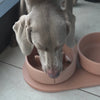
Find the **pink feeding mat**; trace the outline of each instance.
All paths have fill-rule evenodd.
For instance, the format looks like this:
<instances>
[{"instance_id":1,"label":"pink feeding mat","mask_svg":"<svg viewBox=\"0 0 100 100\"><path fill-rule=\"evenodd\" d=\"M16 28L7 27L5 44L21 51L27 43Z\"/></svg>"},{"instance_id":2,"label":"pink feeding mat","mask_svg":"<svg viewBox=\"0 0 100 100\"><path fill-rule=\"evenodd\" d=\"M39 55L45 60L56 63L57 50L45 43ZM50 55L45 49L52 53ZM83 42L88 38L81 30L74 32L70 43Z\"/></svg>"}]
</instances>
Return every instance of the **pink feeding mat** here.
<instances>
[{"instance_id":1,"label":"pink feeding mat","mask_svg":"<svg viewBox=\"0 0 100 100\"><path fill-rule=\"evenodd\" d=\"M69 72L67 69L65 74L65 71L63 76L62 74L61 76L61 80L58 79L58 83L53 83L53 80L48 78L47 76L45 77L45 74L42 72L40 72L41 74L39 77L43 78L41 75L43 75L46 79L43 80L47 80L48 79L47 83L49 84L43 84L46 82L42 80L40 81L41 80L37 81L33 79L36 79L34 78L39 76L38 75L37 73L39 71L37 70L36 74L37 76L35 76L34 77L34 73L31 71L33 70L31 66L30 68L31 64L30 66L27 59L26 59L23 69L23 73L25 81L32 87L38 90L48 92L55 92L69 90L73 89L84 88L93 86L97 86L100 85L100 73L99 75L100 69L99 71L100 67L99 66L100 64L92 61L91 59L91 61L88 59L83 57L82 53L83 53L88 57L89 57L94 53L92 52L93 50L95 55L100 55L95 53L97 53L97 49L92 49L91 51L91 45L89 44L93 44L93 48L98 48L99 51L100 49L100 45L99 47L100 41L100 33L95 33L88 35L84 37L83 36L84 41L83 42L81 38L81 44L79 44L82 50L85 50L79 53L80 55L80 61L79 59L76 55L76 58L74 54L73 59L73 64L69 66ZM64 52L69 54L70 48L69 50L67 46L64 47ZM79 63L78 62L76 66L75 59L76 59L81 62L81 65L83 65L83 68L81 67ZM30 58L30 61L31 59L33 63L33 58L32 58L34 55L35 54L32 54ZM78 50L74 49L76 52L75 54L77 55L77 51ZM95 60L99 60L94 56L91 58L95 57ZM83 44L87 44L88 49L87 47L86 49L86 45ZM34 53L35 52L33 49L33 53ZM88 50L88 54L86 54L87 52ZM97 75L94 75L96 74L97 72ZM68 76L69 74L70 74L70 76ZM62 80L63 78L65 79L63 80ZM67 77L67 80L64 80L66 79ZM50 84L48 83L51 82ZM73 69L72 67L73 65ZM76 71L75 69L76 67ZM69 73L71 72L71 74ZM67 72L68 74L66 74ZM94 74L92 74L93 72ZM78 48L79 50L79 47ZM87 70L84 70L85 69Z\"/></svg>"},{"instance_id":2,"label":"pink feeding mat","mask_svg":"<svg viewBox=\"0 0 100 100\"><path fill-rule=\"evenodd\" d=\"M28 74L25 66L24 65L23 70L24 78L25 80L31 87L41 91L50 92L56 92L61 91L74 89L83 88L94 86L100 85L100 76L97 76L89 73L81 68L77 68L77 69L73 76L68 80L62 83L53 85L48 85L39 83L31 79L31 78Z\"/></svg>"}]
</instances>

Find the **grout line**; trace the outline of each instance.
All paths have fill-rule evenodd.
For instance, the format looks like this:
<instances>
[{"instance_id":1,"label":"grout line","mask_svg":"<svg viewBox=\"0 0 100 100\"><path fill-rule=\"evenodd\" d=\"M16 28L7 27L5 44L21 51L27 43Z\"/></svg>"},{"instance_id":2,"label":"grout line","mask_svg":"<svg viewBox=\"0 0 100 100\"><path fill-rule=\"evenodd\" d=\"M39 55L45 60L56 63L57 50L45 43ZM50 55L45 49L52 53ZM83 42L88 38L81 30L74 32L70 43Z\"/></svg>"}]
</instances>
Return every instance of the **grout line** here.
<instances>
[{"instance_id":1,"label":"grout line","mask_svg":"<svg viewBox=\"0 0 100 100\"><path fill-rule=\"evenodd\" d=\"M82 89L77 89L79 90L87 93L100 98L100 96L95 94Z\"/></svg>"},{"instance_id":2,"label":"grout line","mask_svg":"<svg viewBox=\"0 0 100 100\"><path fill-rule=\"evenodd\" d=\"M0 62L11 66L19 69L23 69L18 66L11 64L8 63L0 60Z\"/></svg>"},{"instance_id":3,"label":"grout line","mask_svg":"<svg viewBox=\"0 0 100 100\"><path fill-rule=\"evenodd\" d=\"M22 70L23 69L18 66L16 66L12 64L10 64L6 62L0 60L0 62L11 66ZM84 92L85 92L89 94L100 98L100 96L95 94L82 89L77 89Z\"/></svg>"}]
</instances>

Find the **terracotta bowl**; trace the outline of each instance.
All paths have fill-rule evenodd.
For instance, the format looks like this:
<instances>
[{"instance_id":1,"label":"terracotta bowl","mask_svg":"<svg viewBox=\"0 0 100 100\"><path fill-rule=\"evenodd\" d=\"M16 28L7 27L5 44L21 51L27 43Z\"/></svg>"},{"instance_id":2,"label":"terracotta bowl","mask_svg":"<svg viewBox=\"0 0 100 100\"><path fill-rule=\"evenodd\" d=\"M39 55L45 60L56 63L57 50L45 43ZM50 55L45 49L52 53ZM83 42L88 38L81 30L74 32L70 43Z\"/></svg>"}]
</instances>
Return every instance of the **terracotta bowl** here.
<instances>
[{"instance_id":1,"label":"terracotta bowl","mask_svg":"<svg viewBox=\"0 0 100 100\"><path fill-rule=\"evenodd\" d=\"M80 61L81 66L87 71L94 74L99 75L100 75L100 33L91 33L93 34L89 34L85 36L79 41L78 45L78 49Z\"/></svg>"},{"instance_id":2,"label":"terracotta bowl","mask_svg":"<svg viewBox=\"0 0 100 100\"><path fill-rule=\"evenodd\" d=\"M26 69L31 79L39 83L46 84L56 84L61 83L67 80L72 76L75 71L76 67L76 54L74 49L72 49L68 48L65 44L63 50L63 51L65 54L65 55L69 56L72 61L71 63L65 62L63 62L63 70L58 78L54 79L50 78L44 71L43 73L41 65L38 55L38 53L36 49L37 48L34 48L32 54L30 56L26 57L26 61L24 67L26 67Z\"/></svg>"}]
</instances>

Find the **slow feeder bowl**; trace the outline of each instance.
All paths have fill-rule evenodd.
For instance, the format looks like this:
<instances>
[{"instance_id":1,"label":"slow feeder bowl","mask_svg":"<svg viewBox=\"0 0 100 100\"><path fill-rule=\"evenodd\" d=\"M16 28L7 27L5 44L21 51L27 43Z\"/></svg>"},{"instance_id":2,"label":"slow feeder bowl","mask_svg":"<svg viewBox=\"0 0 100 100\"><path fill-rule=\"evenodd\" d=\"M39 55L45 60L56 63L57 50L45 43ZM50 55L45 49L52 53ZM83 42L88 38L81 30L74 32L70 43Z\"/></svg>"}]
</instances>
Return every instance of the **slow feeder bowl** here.
<instances>
[{"instance_id":1,"label":"slow feeder bowl","mask_svg":"<svg viewBox=\"0 0 100 100\"><path fill-rule=\"evenodd\" d=\"M65 54L65 55L69 56L72 61L71 63L65 62L63 62L63 70L58 78L54 79L50 78L46 73L42 71L41 66L41 64L38 56L37 56L38 54L36 48L34 48L32 53L27 58L26 56L26 61L24 65L24 72L25 72L27 71L28 76L30 77L31 81L34 81L38 83L51 85L61 83L67 80L72 76L75 71L76 67L76 60L75 51L69 48L65 45L64 44L63 51ZM28 83L28 84L32 84L31 85L33 88L34 86L35 85L30 83L29 82L27 77L25 77L25 73L24 73L24 77L25 79Z\"/></svg>"},{"instance_id":2,"label":"slow feeder bowl","mask_svg":"<svg viewBox=\"0 0 100 100\"><path fill-rule=\"evenodd\" d=\"M93 34L89 34L84 37L79 41L78 48L79 55L80 61L81 66L87 71L93 74L100 75L100 33L91 33Z\"/></svg>"}]
</instances>

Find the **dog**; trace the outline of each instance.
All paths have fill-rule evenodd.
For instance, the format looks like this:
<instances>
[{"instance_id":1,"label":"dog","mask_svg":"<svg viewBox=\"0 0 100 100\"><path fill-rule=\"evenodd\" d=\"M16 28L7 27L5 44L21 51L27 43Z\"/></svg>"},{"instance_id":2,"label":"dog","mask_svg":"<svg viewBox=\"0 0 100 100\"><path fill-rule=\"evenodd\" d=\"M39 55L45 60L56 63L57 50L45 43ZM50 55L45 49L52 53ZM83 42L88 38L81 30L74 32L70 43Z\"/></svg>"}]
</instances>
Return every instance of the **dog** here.
<instances>
[{"instance_id":1,"label":"dog","mask_svg":"<svg viewBox=\"0 0 100 100\"><path fill-rule=\"evenodd\" d=\"M21 16L17 22L13 25L13 29L16 35L16 39L23 54L26 56L30 55L35 45L35 47L36 47L40 57L40 61L42 66L43 71L47 73L51 78L57 78L60 74L63 68L62 66L64 65L62 64L63 58L63 54L62 49L64 44L66 44L70 47L72 48L73 47L75 43L74 41L75 23L75 17L73 14L73 1L71 0L22 0L20 1L21 7L21 15L23 12L27 14L25 16L25 14ZM67 58L70 60L67 56L66 58ZM26 7L26 12L25 10Z\"/></svg>"},{"instance_id":2,"label":"dog","mask_svg":"<svg viewBox=\"0 0 100 100\"><path fill-rule=\"evenodd\" d=\"M73 5L75 6L76 5L78 0L73 0Z\"/></svg>"}]
</instances>

